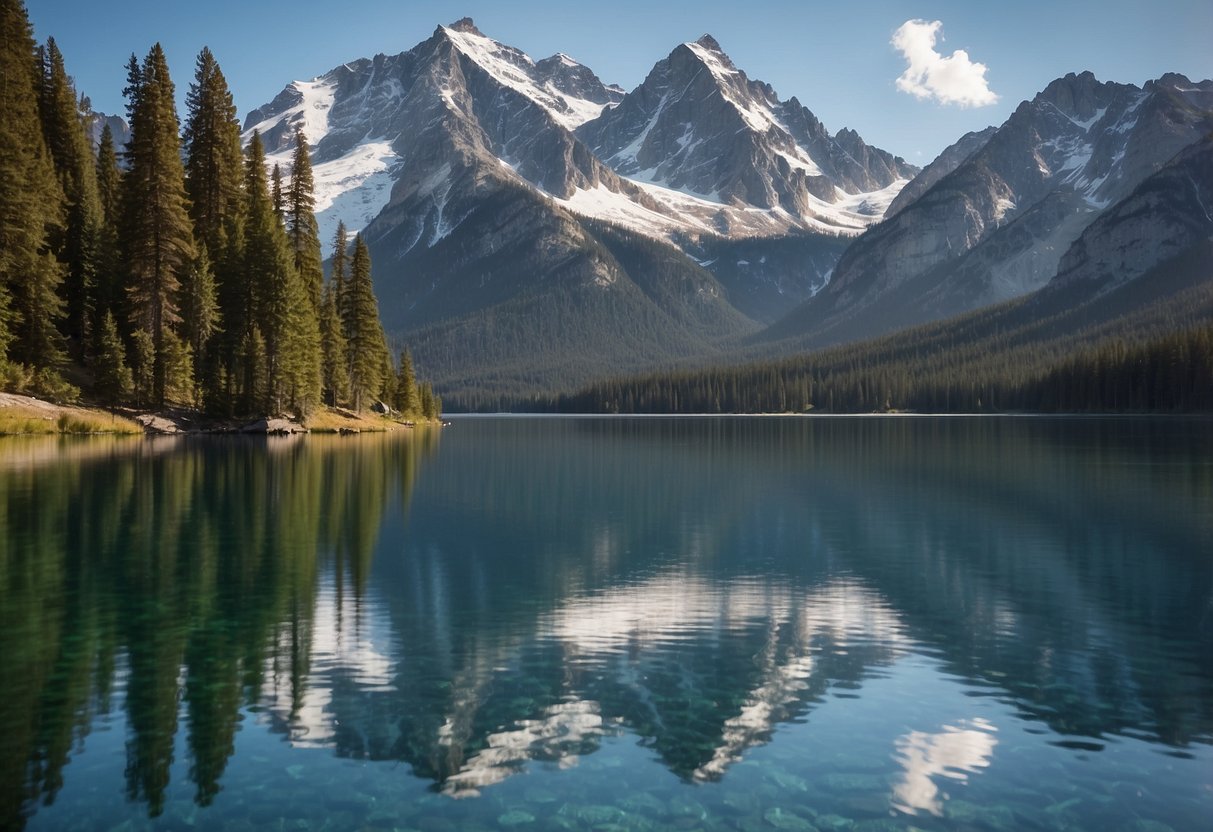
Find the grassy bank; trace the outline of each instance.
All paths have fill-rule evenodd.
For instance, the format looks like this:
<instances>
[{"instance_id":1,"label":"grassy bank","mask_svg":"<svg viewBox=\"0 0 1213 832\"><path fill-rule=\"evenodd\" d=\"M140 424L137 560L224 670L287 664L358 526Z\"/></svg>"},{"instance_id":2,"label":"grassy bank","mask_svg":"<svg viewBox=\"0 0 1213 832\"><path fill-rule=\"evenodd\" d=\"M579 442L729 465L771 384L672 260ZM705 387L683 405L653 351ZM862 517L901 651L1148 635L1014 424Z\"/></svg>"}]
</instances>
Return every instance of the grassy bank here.
<instances>
[{"instance_id":1,"label":"grassy bank","mask_svg":"<svg viewBox=\"0 0 1213 832\"><path fill-rule=\"evenodd\" d=\"M140 435L144 433L143 427L131 419L99 409L73 406L57 405L30 397L0 393L0 435L105 434Z\"/></svg>"},{"instance_id":2,"label":"grassy bank","mask_svg":"<svg viewBox=\"0 0 1213 832\"><path fill-rule=\"evenodd\" d=\"M102 434L133 435L165 432L157 429L147 429L135 419L135 413L116 413L86 406L60 405L20 394L0 393L0 435L79 435ZM346 433L383 432L440 423L392 417L371 413L357 413L341 408L322 407L302 422L301 427L310 432L323 433ZM195 412L174 411L156 415L158 425L168 425L170 432L198 430L206 432L238 432L248 420L228 423L209 422Z\"/></svg>"}]
</instances>

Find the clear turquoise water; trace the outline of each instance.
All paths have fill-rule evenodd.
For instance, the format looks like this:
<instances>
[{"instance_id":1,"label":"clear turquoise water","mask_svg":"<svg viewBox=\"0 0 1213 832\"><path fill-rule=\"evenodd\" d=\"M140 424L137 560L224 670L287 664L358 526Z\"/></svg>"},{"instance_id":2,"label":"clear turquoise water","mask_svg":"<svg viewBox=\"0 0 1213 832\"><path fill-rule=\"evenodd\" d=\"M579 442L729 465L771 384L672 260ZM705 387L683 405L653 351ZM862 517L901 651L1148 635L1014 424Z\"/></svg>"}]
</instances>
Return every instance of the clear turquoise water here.
<instances>
[{"instance_id":1,"label":"clear turquoise water","mask_svg":"<svg viewBox=\"0 0 1213 832\"><path fill-rule=\"evenodd\" d=\"M462 418L439 435L344 438L0 441L0 828L70 830L857 830L1201 830L1213 828L1213 421L1171 419L757 418L617 419Z\"/></svg>"}]
</instances>

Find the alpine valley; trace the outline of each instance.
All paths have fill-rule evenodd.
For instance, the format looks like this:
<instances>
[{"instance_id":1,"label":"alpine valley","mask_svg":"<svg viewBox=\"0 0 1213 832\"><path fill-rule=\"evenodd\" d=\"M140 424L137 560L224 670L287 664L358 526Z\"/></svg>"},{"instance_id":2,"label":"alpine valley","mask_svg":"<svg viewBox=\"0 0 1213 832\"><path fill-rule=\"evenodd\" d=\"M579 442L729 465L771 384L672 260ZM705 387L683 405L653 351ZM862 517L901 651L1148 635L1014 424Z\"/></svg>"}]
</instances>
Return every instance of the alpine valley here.
<instances>
[{"instance_id":1,"label":"alpine valley","mask_svg":"<svg viewBox=\"0 0 1213 832\"><path fill-rule=\"evenodd\" d=\"M368 241L385 328L408 347L450 407L491 408L629 373L785 356L889 333L1029 296L1031 315L1043 320L1087 308L1084 327L1125 314L1125 303L1090 304L1112 292L1131 293L1136 313L1213 278L1208 244L1213 234L1213 83L1169 74L1140 86L1099 81L1089 71L1057 79L998 126L962 137L922 171L845 127L832 134L804 104L745 74L710 35L675 46L631 92L607 83L563 53L539 61L480 32L466 17L402 54L351 61L309 81L296 81L245 118L245 140L259 132L273 162L288 171L295 129L301 125L314 148L317 213L323 238L330 241L339 220ZM1177 258L1186 263L1182 279L1156 280L1159 265ZM1207 301L1188 312L1213 318Z\"/></svg>"}]
</instances>

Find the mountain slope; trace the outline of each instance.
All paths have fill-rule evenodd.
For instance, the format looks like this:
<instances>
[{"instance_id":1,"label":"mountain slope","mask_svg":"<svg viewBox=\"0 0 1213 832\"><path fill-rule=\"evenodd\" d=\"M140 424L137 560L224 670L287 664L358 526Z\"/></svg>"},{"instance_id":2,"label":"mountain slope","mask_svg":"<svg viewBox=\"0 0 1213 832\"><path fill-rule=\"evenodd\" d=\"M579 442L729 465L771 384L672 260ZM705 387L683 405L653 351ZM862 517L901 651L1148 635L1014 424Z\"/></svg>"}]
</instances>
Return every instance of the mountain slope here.
<instances>
[{"instance_id":1,"label":"mountain slope","mask_svg":"<svg viewBox=\"0 0 1213 832\"><path fill-rule=\"evenodd\" d=\"M890 218L915 201L940 180L952 172L976 152L984 147L997 131L997 127L991 126L983 130L966 134L943 151L902 189L890 204L885 216Z\"/></svg>"},{"instance_id":2,"label":"mountain slope","mask_svg":"<svg viewBox=\"0 0 1213 832\"><path fill-rule=\"evenodd\" d=\"M1135 279L1160 263L1213 239L1213 132L1182 152L1157 173L1149 177L1127 197L1105 212L1088 227L1062 258L1057 276L1051 283L1060 286L1083 285L1090 291L1104 293Z\"/></svg>"},{"instance_id":3,"label":"mountain slope","mask_svg":"<svg viewBox=\"0 0 1213 832\"><path fill-rule=\"evenodd\" d=\"M294 131L302 126L313 146L318 216L326 243L339 220L364 236L370 248L385 327L412 348L420 370L433 379L449 404L463 393L547 389L625 367L640 369L691 355L708 355L758 328L752 317L766 321L823 286L849 235L874 221L913 169L846 131L833 138L796 102L781 105L770 91L732 70L737 95L758 95L785 126L735 136L742 155L758 142L822 167L812 186L834 201L814 198L836 213L850 211L855 219L820 235L775 199L752 204L733 192L726 204L651 181L634 180L600 160L577 131L635 100L563 54L538 61L485 35L466 19L442 27L408 52L347 63L311 81L297 81L245 119L245 137L260 132L273 162L288 176ZM810 157L786 130L807 136L823 147ZM769 252L756 237L772 238ZM765 182L779 179L772 167ZM716 49L713 60L728 62Z\"/></svg>"},{"instance_id":4,"label":"mountain slope","mask_svg":"<svg viewBox=\"0 0 1213 832\"><path fill-rule=\"evenodd\" d=\"M986 143L912 202L859 239L842 257L829 286L763 335L767 341L795 336L804 343L827 344L862 338L973 309L1041 288L1056 272L1063 253L1101 213L1213 127L1213 82L1194 83L1170 74L1141 88L1100 82L1088 73L1057 79L1031 101L1022 103Z\"/></svg>"}]
</instances>

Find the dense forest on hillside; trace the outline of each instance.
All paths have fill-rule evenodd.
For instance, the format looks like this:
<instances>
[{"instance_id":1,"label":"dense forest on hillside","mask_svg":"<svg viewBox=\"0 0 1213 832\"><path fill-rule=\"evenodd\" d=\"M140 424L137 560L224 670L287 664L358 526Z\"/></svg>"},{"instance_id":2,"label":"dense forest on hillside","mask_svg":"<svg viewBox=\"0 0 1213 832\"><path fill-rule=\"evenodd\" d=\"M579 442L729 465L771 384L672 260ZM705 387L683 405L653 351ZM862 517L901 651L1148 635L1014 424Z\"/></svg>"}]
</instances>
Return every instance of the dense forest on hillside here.
<instances>
[{"instance_id":1,"label":"dense forest on hillside","mask_svg":"<svg viewBox=\"0 0 1213 832\"><path fill-rule=\"evenodd\" d=\"M54 39L37 46L23 2L0 0L0 184L0 388L68 402L84 394L105 405L200 408L221 417L290 413L304 418L324 403L364 409L377 399L406 414L434 419L441 406L428 383L417 383L407 350L395 361L387 346L372 285L370 254L362 238L339 228L332 247L332 275L326 282L315 214L311 158L306 136L298 130L291 169L267 171L264 146L255 133L245 149L228 85L215 57L205 47L197 59L183 130L165 55L159 44L128 62L126 94L130 141L119 149L107 124L95 149L90 138L95 117L88 99L78 94Z\"/></svg>"},{"instance_id":2,"label":"dense forest on hillside","mask_svg":"<svg viewBox=\"0 0 1213 832\"><path fill-rule=\"evenodd\" d=\"M1083 297L1084 287L1061 287L944 322L793 358L606 380L570 394L513 403L517 409L608 413L865 412L1003 412L1010 411L1075 412L1213 411L1213 243L1206 243L1157 268L1152 274L1093 300ZM1067 311L1046 316L1040 310L1059 308Z\"/></svg>"},{"instance_id":3,"label":"dense forest on hillside","mask_svg":"<svg viewBox=\"0 0 1213 832\"><path fill-rule=\"evenodd\" d=\"M458 304L483 301L483 292L499 292L503 287L462 283L463 298L458 295L461 277L447 270L440 297L425 298L437 321L412 328L409 334L425 367L436 378L455 379L444 384L443 401L454 410L495 410L523 397L546 396L589 379L650 368L657 362L670 365L694 357L725 361L727 347L759 327L724 301L725 290L712 274L670 246L618 226L586 220L581 223L587 232L576 256L582 264L570 264L562 280L538 281L486 308L471 310ZM528 271L535 264L521 251L513 265L519 283L535 279ZM445 263L434 255L431 270L457 269L458 255ZM607 292L590 281L594 275L615 281ZM393 297L397 311L404 303Z\"/></svg>"}]
</instances>

